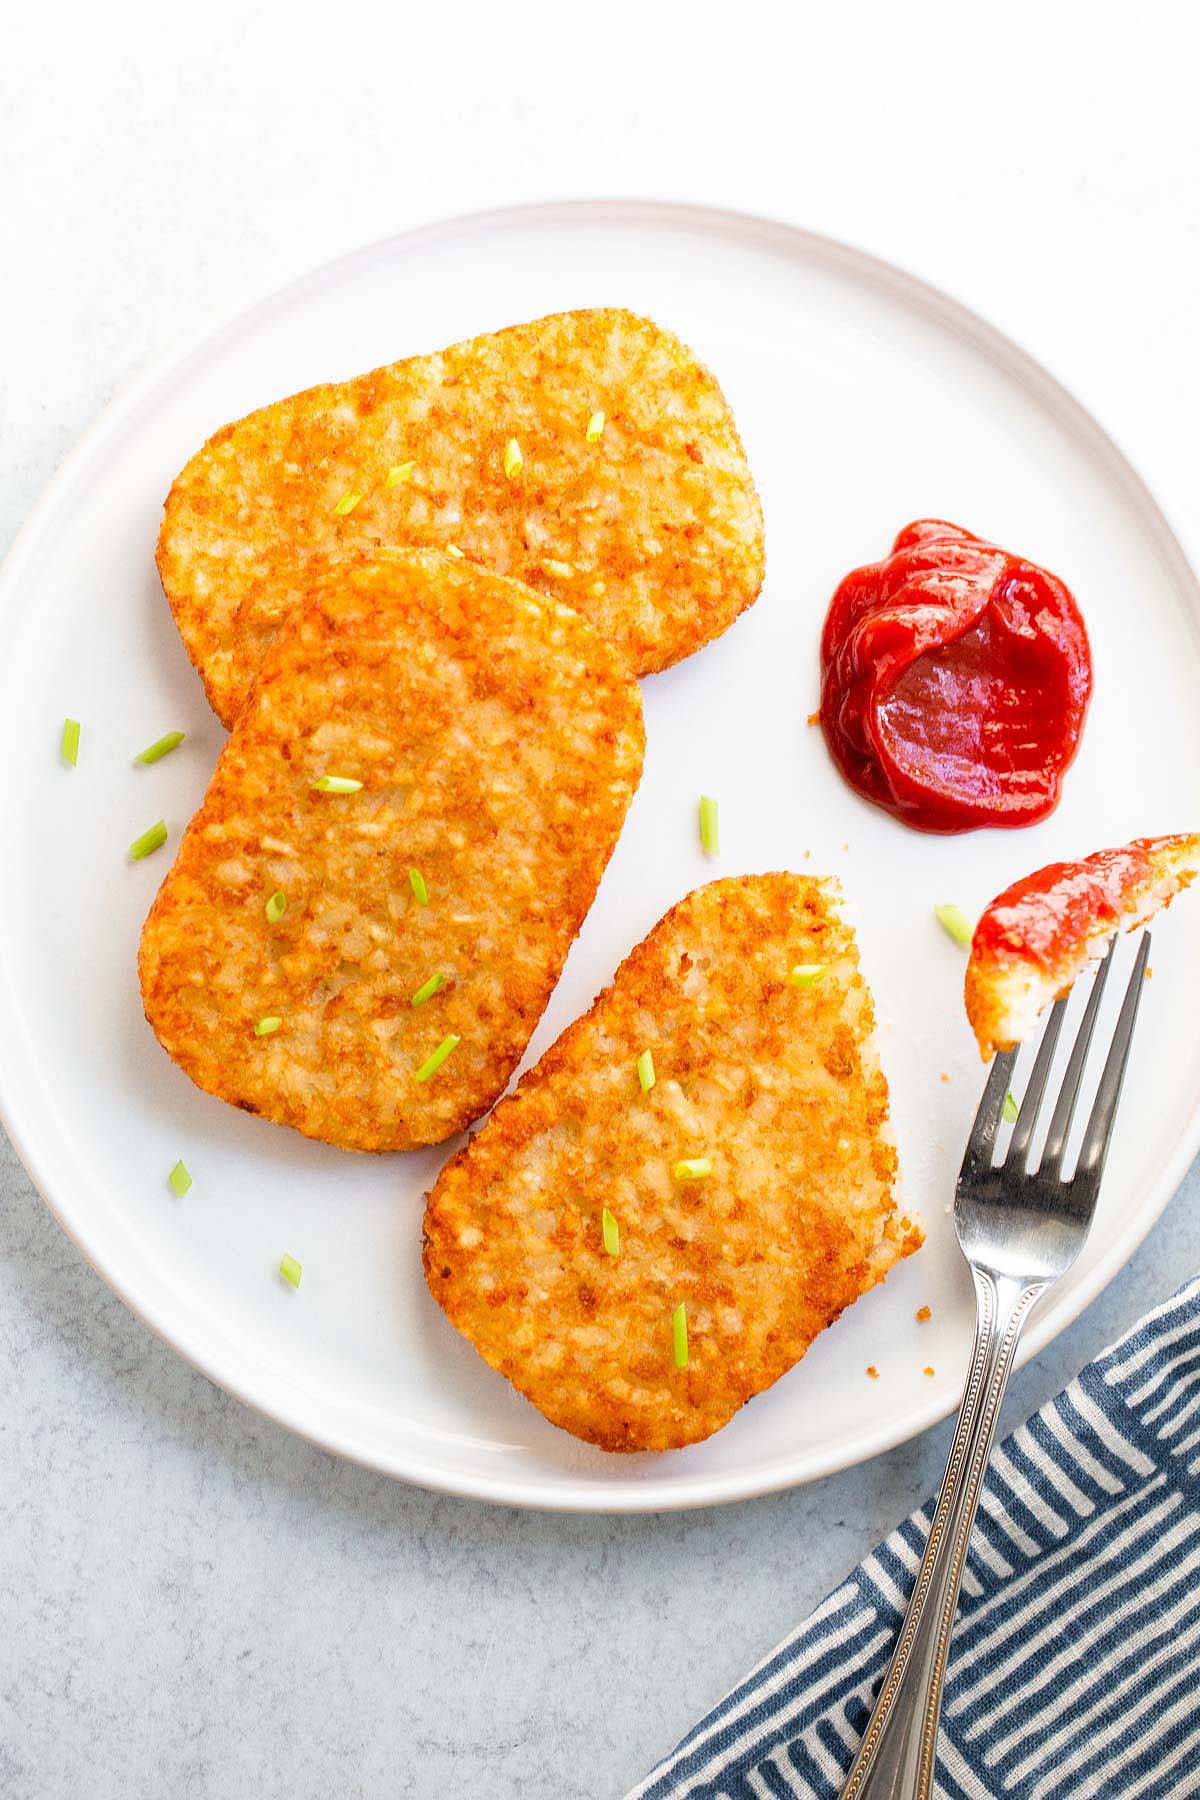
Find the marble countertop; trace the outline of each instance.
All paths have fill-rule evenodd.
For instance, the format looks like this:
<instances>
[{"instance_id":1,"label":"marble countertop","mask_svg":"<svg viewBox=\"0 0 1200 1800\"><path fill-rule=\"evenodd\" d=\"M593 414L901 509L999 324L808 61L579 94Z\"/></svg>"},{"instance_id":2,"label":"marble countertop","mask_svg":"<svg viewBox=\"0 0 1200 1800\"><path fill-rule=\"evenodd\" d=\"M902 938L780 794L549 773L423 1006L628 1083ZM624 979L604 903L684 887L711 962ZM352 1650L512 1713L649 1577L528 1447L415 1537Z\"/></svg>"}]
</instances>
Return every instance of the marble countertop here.
<instances>
[{"instance_id":1,"label":"marble countertop","mask_svg":"<svg viewBox=\"0 0 1200 1800\"><path fill-rule=\"evenodd\" d=\"M453 29L401 5L303 18L278 2L219 0L202 15L120 0L72 17L29 7L7 25L0 74L0 163L8 177L0 222L0 551L81 428L151 355L293 272L412 220L547 192L663 193L777 211L895 258L978 306L1047 361L1115 430L1197 554L1194 422L1200 408L1200 122L1190 84L1200 23L1185 0L1132 15L1109 0L1052 9L1018 0L997 15L928 0L781 9L760 0L688 11L610 0L601 17L548 4L459 5ZM685 1516L587 1519L492 1510L406 1488L317 1451L215 1390L129 1315L61 1233L0 1138L0 1609L0 1792L17 1800L417 1795L564 1800L617 1796L939 1479L947 1427L839 1477L760 1501ZM1007 1414L1013 1423L1062 1385L1091 1354L1200 1266L1200 1174L1194 1169L1157 1229L1106 1294L1016 1379Z\"/></svg>"}]
</instances>

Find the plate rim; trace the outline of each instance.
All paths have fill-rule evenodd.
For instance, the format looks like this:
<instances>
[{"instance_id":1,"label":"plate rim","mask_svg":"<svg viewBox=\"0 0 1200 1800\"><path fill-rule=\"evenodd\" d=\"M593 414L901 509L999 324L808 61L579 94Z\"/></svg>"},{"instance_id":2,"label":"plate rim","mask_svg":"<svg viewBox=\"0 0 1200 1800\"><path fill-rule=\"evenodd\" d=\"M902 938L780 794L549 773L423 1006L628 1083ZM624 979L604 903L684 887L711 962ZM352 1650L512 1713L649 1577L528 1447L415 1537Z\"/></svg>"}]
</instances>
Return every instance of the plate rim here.
<instances>
[{"instance_id":1,"label":"plate rim","mask_svg":"<svg viewBox=\"0 0 1200 1800\"><path fill-rule=\"evenodd\" d=\"M312 264L184 334L123 383L74 443L41 491L0 564L0 609L10 600L49 523L85 468L149 398L198 357L282 304L302 297L305 289L437 237L503 230L564 215L574 221L653 225L657 217L679 226L784 239L804 253L857 271L979 347L997 352L1002 366L1071 427L1123 485L1171 573L1193 589L1197 604L1192 623L1200 630L1200 582L1179 530L1117 438L1054 372L975 305L891 259L782 215L695 198L599 193L541 195L488 207L424 217ZM245 1371L233 1346L206 1344L171 1320L167 1309L110 1263L88 1229L86 1209L54 1196L52 1179L37 1145L36 1086L24 1091L13 1055L24 1022L10 985L10 954L0 940L0 1121L38 1193L57 1222L110 1289L154 1334L233 1398L326 1451L392 1478L473 1501L574 1514L617 1514L688 1510L756 1498L832 1475L913 1439L955 1411L958 1393L940 1388L895 1425L860 1430L823 1457L810 1450L780 1460L770 1468L695 1475L684 1485L651 1477L608 1487L581 1476L562 1486L536 1478L468 1473L429 1462L423 1453L387 1454L346 1430L304 1416L304 1401L276 1388L276 1376ZM1095 1264L1057 1306L1038 1308L1021 1343L1017 1363L1021 1367L1078 1318L1124 1267L1162 1215L1200 1148L1200 1098L1198 1093L1177 1141L1130 1223L1123 1223Z\"/></svg>"}]
</instances>

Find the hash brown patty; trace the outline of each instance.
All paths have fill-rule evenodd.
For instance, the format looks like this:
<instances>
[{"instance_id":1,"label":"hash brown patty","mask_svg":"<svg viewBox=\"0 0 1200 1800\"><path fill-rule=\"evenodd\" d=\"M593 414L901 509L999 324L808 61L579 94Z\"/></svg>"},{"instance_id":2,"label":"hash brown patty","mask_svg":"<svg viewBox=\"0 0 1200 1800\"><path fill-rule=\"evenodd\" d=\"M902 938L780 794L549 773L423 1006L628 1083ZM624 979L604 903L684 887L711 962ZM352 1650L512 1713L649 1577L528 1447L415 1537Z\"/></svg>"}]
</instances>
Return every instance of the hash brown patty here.
<instances>
[{"instance_id":1,"label":"hash brown patty","mask_svg":"<svg viewBox=\"0 0 1200 1800\"><path fill-rule=\"evenodd\" d=\"M1178 834L1142 839L1068 863L1052 864L1013 883L987 906L974 931L964 982L965 1008L985 1063L998 1051L1010 1051L1030 1035L1046 1006L1067 995L1087 965L1102 956L1112 935L1140 928L1200 874L1200 834Z\"/></svg>"},{"instance_id":2,"label":"hash brown patty","mask_svg":"<svg viewBox=\"0 0 1200 1800\"><path fill-rule=\"evenodd\" d=\"M762 512L731 412L715 380L675 335L628 311L602 309L556 314L294 395L219 430L178 476L168 496L157 551L161 579L184 641L218 716L232 724L272 634L306 589L305 559L379 543L457 548L470 560L521 580L586 615L636 675L666 668L724 631L757 596L763 577Z\"/></svg>"},{"instance_id":3,"label":"hash brown patty","mask_svg":"<svg viewBox=\"0 0 1200 1800\"><path fill-rule=\"evenodd\" d=\"M644 742L639 691L609 646L576 614L509 580L427 550L351 560L323 578L277 637L143 928L139 964L145 1012L163 1047L198 1086L228 1102L331 1144L369 1152L439 1143L479 1116L504 1088L542 1012L595 893L640 775ZM415 1074L451 1035L461 1041L423 1081ZM412 998L439 975L443 985L417 1005ZM273 920L266 903L278 893L287 908ZM313 788L332 776L334 792Z\"/></svg>"},{"instance_id":4,"label":"hash brown patty","mask_svg":"<svg viewBox=\"0 0 1200 1800\"><path fill-rule=\"evenodd\" d=\"M442 1172L426 1204L424 1266L429 1288L455 1327L555 1425L611 1451L666 1450L704 1439L793 1366L819 1332L923 1241L920 1223L900 1213L892 1197L897 1157L887 1134L888 1093L872 1044L873 1010L850 930L836 914L828 884L791 873L723 879L690 893L632 951L588 1013L571 1025ZM682 1302L687 1322L687 1367L676 1367L673 1320ZM643 1092L636 1063L650 1049L657 1079ZM620 1232L617 1255L604 1249L604 1208ZM808 986L788 980L795 966L826 971ZM711 1174L688 1180L678 1164L710 1161Z\"/></svg>"}]
</instances>

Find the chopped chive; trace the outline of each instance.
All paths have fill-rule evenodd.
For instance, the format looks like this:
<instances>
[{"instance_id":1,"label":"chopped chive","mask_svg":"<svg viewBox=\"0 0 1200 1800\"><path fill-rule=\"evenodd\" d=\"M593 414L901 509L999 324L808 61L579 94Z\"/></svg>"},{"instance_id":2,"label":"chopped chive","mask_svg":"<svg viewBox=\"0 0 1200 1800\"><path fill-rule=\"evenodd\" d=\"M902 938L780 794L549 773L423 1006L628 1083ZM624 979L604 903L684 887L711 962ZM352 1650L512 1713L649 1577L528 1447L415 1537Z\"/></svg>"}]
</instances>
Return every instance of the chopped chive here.
<instances>
[{"instance_id":1,"label":"chopped chive","mask_svg":"<svg viewBox=\"0 0 1200 1800\"><path fill-rule=\"evenodd\" d=\"M703 1179L712 1174L712 1161L707 1158L695 1158L678 1161L673 1166L673 1175L676 1180L683 1181Z\"/></svg>"},{"instance_id":2,"label":"chopped chive","mask_svg":"<svg viewBox=\"0 0 1200 1800\"><path fill-rule=\"evenodd\" d=\"M953 940L962 945L970 944L973 934L973 926L964 911L954 903L946 903L935 906L933 915Z\"/></svg>"},{"instance_id":3,"label":"chopped chive","mask_svg":"<svg viewBox=\"0 0 1200 1800\"><path fill-rule=\"evenodd\" d=\"M441 1067L460 1041L460 1036L449 1033L415 1073L414 1080L422 1083L428 1080Z\"/></svg>"},{"instance_id":4,"label":"chopped chive","mask_svg":"<svg viewBox=\"0 0 1200 1800\"><path fill-rule=\"evenodd\" d=\"M514 479L520 472L523 466L524 459L519 444L515 438L510 438L505 448L503 458L504 473L509 480Z\"/></svg>"},{"instance_id":5,"label":"chopped chive","mask_svg":"<svg viewBox=\"0 0 1200 1800\"><path fill-rule=\"evenodd\" d=\"M420 871L415 868L409 868L409 875L410 886L417 903L422 906L428 905L429 901L428 889L424 878Z\"/></svg>"},{"instance_id":6,"label":"chopped chive","mask_svg":"<svg viewBox=\"0 0 1200 1800\"><path fill-rule=\"evenodd\" d=\"M180 1159L171 1170L167 1178L168 1183L176 1197L182 1199L193 1184L192 1178L184 1162Z\"/></svg>"},{"instance_id":7,"label":"chopped chive","mask_svg":"<svg viewBox=\"0 0 1200 1800\"><path fill-rule=\"evenodd\" d=\"M465 559L465 554L456 544L450 543L445 546L445 553L454 559L461 560Z\"/></svg>"},{"instance_id":8,"label":"chopped chive","mask_svg":"<svg viewBox=\"0 0 1200 1800\"><path fill-rule=\"evenodd\" d=\"M80 721L68 718L64 721L61 739L61 754L63 761L73 768L77 766L81 731Z\"/></svg>"},{"instance_id":9,"label":"chopped chive","mask_svg":"<svg viewBox=\"0 0 1200 1800\"><path fill-rule=\"evenodd\" d=\"M139 753L134 760L144 765L154 764L184 741L185 733L179 729L165 734Z\"/></svg>"},{"instance_id":10,"label":"chopped chive","mask_svg":"<svg viewBox=\"0 0 1200 1800\"><path fill-rule=\"evenodd\" d=\"M643 1093L649 1092L655 1085L656 1077L652 1053L649 1049L640 1054L637 1060L637 1071L640 1084Z\"/></svg>"},{"instance_id":11,"label":"chopped chive","mask_svg":"<svg viewBox=\"0 0 1200 1800\"><path fill-rule=\"evenodd\" d=\"M705 853L712 856L718 856L719 850L718 802L709 796L701 796L699 810L699 824L701 844Z\"/></svg>"},{"instance_id":12,"label":"chopped chive","mask_svg":"<svg viewBox=\"0 0 1200 1800\"><path fill-rule=\"evenodd\" d=\"M593 443L599 441L605 428L606 416L603 410L597 410L589 418L586 430L586 442Z\"/></svg>"},{"instance_id":13,"label":"chopped chive","mask_svg":"<svg viewBox=\"0 0 1200 1800\"><path fill-rule=\"evenodd\" d=\"M345 516L352 512L363 498L362 492L349 492L338 501L334 508L335 513L339 516Z\"/></svg>"},{"instance_id":14,"label":"chopped chive","mask_svg":"<svg viewBox=\"0 0 1200 1800\"><path fill-rule=\"evenodd\" d=\"M311 790L342 795L359 791L363 785L361 781L354 778L335 775L325 775L310 783Z\"/></svg>"},{"instance_id":15,"label":"chopped chive","mask_svg":"<svg viewBox=\"0 0 1200 1800\"><path fill-rule=\"evenodd\" d=\"M620 1233L618 1223L611 1211L605 1206L601 1215L603 1244L606 1254L616 1257L620 1250Z\"/></svg>"},{"instance_id":16,"label":"chopped chive","mask_svg":"<svg viewBox=\"0 0 1200 1800\"><path fill-rule=\"evenodd\" d=\"M673 1310L672 1319L674 1362L677 1369L684 1369L688 1367L689 1355L687 1317L685 1304L681 1303Z\"/></svg>"},{"instance_id":17,"label":"chopped chive","mask_svg":"<svg viewBox=\"0 0 1200 1800\"><path fill-rule=\"evenodd\" d=\"M271 1015L259 1018L255 1023L253 1028L255 1037L267 1036L278 1032L282 1024L282 1017Z\"/></svg>"},{"instance_id":18,"label":"chopped chive","mask_svg":"<svg viewBox=\"0 0 1200 1800\"><path fill-rule=\"evenodd\" d=\"M408 482L411 478L415 465L412 460L390 467L387 478L387 483L389 487Z\"/></svg>"},{"instance_id":19,"label":"chopped chive","mask_svg":"<svg viewBox=\"0 0 1200 1800\"><path fill-rule=\"evenodd\" d=\"M1012 1124L1016 1122L1019 1115L1018 1105L1010 1089L1006 1094L1003 1105L1002 1116L1005 1123Z\"/></svg>"},{"instance_id":20,"label":"chopped chive","mask_svg":"<svg viewBox=\"0 0 1200 1800\"><path fill-rule=\"evenodd\" d=\"M432 976L412 995L410 1003L412 1007L417 1007L422 1005L440 990L444 984L445 976L439 972Z\"/></svg>"},{"instance_id":21,"label":"chopped chive","mask_svg":"<svg viewBox=\"0 0 1200 1800\"><path fill-rule=\"evenodd\" d=\"M268 899L265 904L265 912L267 920L272 924L278 923L286 913L288 901L284 890L276 890Z\"/></svg>"},{"instance_id":22,"label":"chopped chive","mask_svg":"<svg viewBox=\"0 0 1200 1800\"><path fill-rule=\"evenodd\" d=\"M291 1254L284 1254L279 1265L279 1275L295 1289L299 1288L302 1275L302 1266Z\"/></svg>"},{"instance_id":23,"label":"chopped chive","mask_svg":"<svg viewBox=\"0 0 1200 1800\"><path fill-rule=\"evenodd\" d=\"M135 861L141 860L159 848L167 841L168 831L164 821L160 820L137 837L129 846L129 857Z\"/></svg>"},{"instance_id":24,"label":"chopped chive","mask_svg":"<svg viewBox=\"0 0 1200 1800\"><path fill-rule=\"evenodd\" d=\"M802 988L812 987L819 983L828 973L828 965L820 964L798 964L791 969L788 978L790 984Z\"/></svg>"}]
</instances>

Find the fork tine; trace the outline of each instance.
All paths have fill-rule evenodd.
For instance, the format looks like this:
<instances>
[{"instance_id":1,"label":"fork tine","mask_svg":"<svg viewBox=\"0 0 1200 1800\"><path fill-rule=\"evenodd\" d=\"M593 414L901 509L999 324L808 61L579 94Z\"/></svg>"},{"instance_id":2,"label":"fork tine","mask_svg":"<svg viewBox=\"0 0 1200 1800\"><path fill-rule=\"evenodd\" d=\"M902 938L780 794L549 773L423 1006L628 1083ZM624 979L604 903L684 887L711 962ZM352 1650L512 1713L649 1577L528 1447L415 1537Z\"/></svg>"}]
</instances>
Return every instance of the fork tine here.
<instances>
[{"instance_id":1,"label":"fork tine","mask_svg":"<svg viewBox=\"0 0 1200 1800\"><path fill-rule=\"evenodd\" d=\"M1138 1009L1145 984L1145 973L1150 947L1150 934L1147 930L1143 936L1097 1091L1081 1150L1076 1173L1088 1175L1097 1184L1104 1167L1129 1055Z\"/></svg>"},{"instance_id":2,"label":"fork tine","mask_svg":"<svg viewBox=\"0 0 1200 1800\"><path fill-rule=\"evenodd\" d=\"M992 1062L982 1097L971 1128L961 1170L961 1176L975 1175L990 1166L993 1147L1017 1054L1016 1049L996 1054Z\"/></svg>"},{"instance_id":3,"label":"fork tine","mask_svg":"<svg viewBox=\"0 0 1200 1800\"><path fill-rule=\"evenodd\" d=\"M1039 1166L1041 1173L1054 1174L1060 1172L1063 1153L1070 1130L1086 1065L1088 1053L1104 989L1110 969L1117 939L1114 935L1094 978L1086 1009L1078 1031L1056 1104Z\"/></svg>"},{"instance_id":4,"label":"fork tine","mask_svg":"<svg viewBox=\"0 0 1200 1800\"><path fill-rule=\"evenodd\" d=\"M1006 1162L1021 1161L1026 1155L1036 1126L1041 1103L1061 1031L1067 1005L1067 997L1055 1002L1044 1030L1034 1065L1021 1100L1018 1117L1009 1143Z\"/></svg>"}]
</instances>

